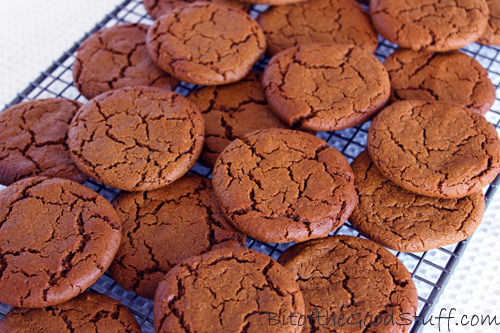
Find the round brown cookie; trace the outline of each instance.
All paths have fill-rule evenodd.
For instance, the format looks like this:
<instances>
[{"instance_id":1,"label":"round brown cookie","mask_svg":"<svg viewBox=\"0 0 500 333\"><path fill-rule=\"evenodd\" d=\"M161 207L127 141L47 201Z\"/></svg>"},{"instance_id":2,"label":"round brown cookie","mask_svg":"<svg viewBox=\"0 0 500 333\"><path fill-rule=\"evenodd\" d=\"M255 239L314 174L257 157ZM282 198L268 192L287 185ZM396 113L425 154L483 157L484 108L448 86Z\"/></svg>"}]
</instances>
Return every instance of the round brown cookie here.
<instances>
[{"instance_id":1,"label":"round brown cookie","mask_svg":"<svg viewBox=\"0 0 500 333\"><path fill-rule=\"evenodd\" d=\"M304 304L301 292L289 272L270 257L253 250L236 247L215 250L199 256L192 257L181 263L169 271L156 290L153 311L156 332L263 332L300 332L302 327L287 325L270 325L268 313L304 315Z\"/></svg>"},{"instance_id":2,"label":"round brown cookie","mask_svg":"<svg viewBox=\"0 0 500 333\"><path fill-rule=\"evenodd\" d=\"M422 100L446 102L469 108L480 114L484 114L489 111L495 100L495 88L488 76L488 72L473 58L459 51L453 51L445 53L436 53L420 52L404 49L398 49L387 58L384 63L389 73L392 88L391 97L392 102L400 100Z\"/></svg>"},{"instance_id":3,"label":"round brown cookie","mask_svg":"<svg viewBox=\"0 0 500 333\"><path fill-rule=\"evenodd\" d=\"M127 87L108 92L98 96L82 106L80 110L73 120L68 135L68 144L73 159L78 167L90 176L106 185L129 191L150 190L164 186L180 178L194 165L202 150L204 138L204 122L196 106L180 95L162 89L149 87Z\"/></svg>"},{"instance_id":4,"label":"round brown cookie","mask_svg":"<svg viewBox=\"0 0 500 333\"><path fill-rule=\"evenodd\" d=\"M111 333L121 332L132 333L140 333L141 329L133 314L122 304L118 301L105 295L90 293L84 293L69 301L59 305L38 309L16 308L12 309L4 318L0 323L0 332L7 332L25 333L44 332L56 332L60 333L79 332L88 332Z\"/></svg>"},{"instance_id":5,"label":"round brown cookie","mask_svg":"<svg viewBox=\"0 0 500 333\"><path fill-rule=\"evenodd\" d=\"M168 186L153 191L145 192L121 193L114 203L123 225L123 236L120 248L113 263L110 268L112 278L125 289L133 291L140 296L152 299L158 283L173 266L190 257L204 253L216 247L235 245L244 245L245 241L244 236L232 227L225 219L219 208L209 179L193 175L187 175Z\"/></svg>"},{"instance_id":6,"label":"round brown cookie","mask_svg":"<svg viewBox=\"0 0 500 333\"><path fill-rule=\"evenodd\" d=\"M289 49L281 52L271 59L265 70L263 80L266 96L270 106L280 119L289 125L315 131L324 131L339 130L355 126L368 120L387 104L390 96L390 81L387 71L377 58L357 47L346 45L324 44L308 44Z\"/></svg>"},{"instance_id":7,"label":"round brown cookie","mask_svg":"<svg viewBox=\"0 0 500 333\"><path fill-rule=\"evenodd\" d=\"M362 332L406 332L410 330L418 304L417 290L406 267L392 254L381 246L371 241L355 237L342 235L319 239L295 245L287 249L277 260L291 272L303 294L307 314L323 316L310 319L311 332ZM346 323L345 318L351 318L351 324L343 327L337 326ZM333 319L328 324L326 316ZM342 315L344 320L340 321Z\"/></svg>"},{"instance_id":8,"label":"round brown cookie","mask_svg":"<svg viewBox=\"0 0 500 333\"><path fill-rule=\"evenodd\" d=\"M282 129L268 129L251 133L230 143L219 157L213 171L212 183L221 209L230 222L240 231L260 241L274 243L299 242L314 238L324 237L345 222L357 203L357 197L353 182L353 175L349 164L343 155L324 141L308 133Z\"/></svg>"},{"instance_id":9,"label":"round brown cookie","mask_svg":"<svg viewBox=\"0 0 500 333\"><path fill-rule=\"evenodd\" d=\"M381 174L373 164L366 150L360 154L352 163L356 188L359 196L359 202L349 219L352 225L365 236L382 245L397 251L408 252L422 252L458 242L469 237L477 228L481 222L485 207L485 200L481 191L459 199L450 199L436 198L419 195L406 190L398 186Z\"/></svg>"},{"instance_id":10,"label":"round brown cookie","mask_svg":"<svg viewBox=\"0 0 500 333\"><path fill-rule=\"evenodd\" d=\"M143 0L142 2L148 13L154 20L165 14L177 8L190 5L192 3L197 2L197 0ZM250 9L251 5L247 3L237 0L203 0L203 2L212 2L220 5L224 5L236 8L242 10L246 12Z\"/></svg>"},{"instance_id":11,"label":"round brown cookie","mask_svg":"<svg viewBox=\"0 0 500 333\"><path fill-rule=\"evenodd\" d=\"M459 49L477 40L485 31L489 15L488 7L485 0L437 0L370 0L370 14L374 25L379 34L390 41L395 43L404 48L409 48L417 51L422 50L440 52Z\"/></svg>"},{"instance_id":12,"label":"round brown cookie","mask_svg":"<svg viewBox=\"0 0 500 333\"><path fill-rule=\"evenodd\" d=\"M151 86L171 90L177 86L178 81L167 74L154 65L147 51L146 43L147 25L126 23L101 30L87 38L79 47L73 67L73 75L76 86L83 96L90 99L107 91L129 86Z\"/></svg>"},{"instance_id":13,"label":"round brown cookie","mask_svg":"<svg viewBox=\"0 0 500 333\"><path fill-rule=\"evenodd\" d=\"M245 77L250 71L252 67L263 54L266 47L266 40L260 27L248 14L235 8L209 3L195 3L189 6L178 8L159 18L148 31L147 40L148 50L153 60L158 66L178 79L195 84L208 85L226 84L238 81Z\"/></svg>"},{"instance_id":14,"label":"round brown cookie","mask_svg":"<svg viewBox=\"0 0 500 333\"><path fill-rule=\"evenodd\" d=\"M489 8L489 17L488 24L484 33L478 40L478 42L483 44L490 45L500 45L500 2L497 0L485 0Z\"/></svg>"},{"instance_id":15,"label":"round brown cookie","mask_svg":"<svg viewBox=\"0 0 500 333\"><path fill-rule=\"evenodd\" d=\"M353 44L370 53L375 53L378 43L378 36L371 22L367 11L353 0L311 0L291 5L272 7L260 15L257 19L263 30L267 40L267 54L272 56L283 50L302 44L319 43Z\"/></svg>"},{"instance_id":16,"label":"round brown cookie","mask_svg":"<svg viewBox=\"0 0 500 333\"><path fill-rule=\"evenodd\" d=\"M494 126L486 121L484 117L466 108L444 103L420 101L400 101L386 108L373 120L368 133L367 146L371 159L382 174L398 185L412 192L429 196L447 198L459 198L477 192L494 180L500 169L500 142Z\"/></svg>"},{"instance_id":17,"label":"round brown cookie","mask_svg":"<svg viewBox=\"0 0 500 333\"><path fill-rule=\"evenodd\" d=\"M121 224L116 212L108 201L88 188L78 183L60 178L33 177L16 182L0 192L0 301L13 306L34 308L50 306L62 303L76 296L92 285L109 267L118 249L121 238Z\"/></svg>"},{"instance_id":18,"label":"round brown cookie","mask_svg":"<svg viewBox=\"0 0 500 333\"><path fill-rule=\"evenodd\" d=\"M66 142L69 124L81 105L79 102L59 98L25 101L1 112L0 113L0 184L9 185L23 178L37 175L51 177L60 177L83 183L88 177L78 169L71 159Z\"/></svg>"},{"instance_id":19,"label":"round brown cookie","mask_svg":"<svg viewBox=\"0 0 500 333\"><path fill-rule=\"evenodd\" d=\"M213 167L218 156L231 141L255 130L271 128L287 128L271 110L268 105L261 82L262 75L253 71L243 80L233 84L221 86L199 88L189 95L188 99L199 107L205 122L205 144L200 159L203 164L209 167Z\"/></svg>"}]
</instances>

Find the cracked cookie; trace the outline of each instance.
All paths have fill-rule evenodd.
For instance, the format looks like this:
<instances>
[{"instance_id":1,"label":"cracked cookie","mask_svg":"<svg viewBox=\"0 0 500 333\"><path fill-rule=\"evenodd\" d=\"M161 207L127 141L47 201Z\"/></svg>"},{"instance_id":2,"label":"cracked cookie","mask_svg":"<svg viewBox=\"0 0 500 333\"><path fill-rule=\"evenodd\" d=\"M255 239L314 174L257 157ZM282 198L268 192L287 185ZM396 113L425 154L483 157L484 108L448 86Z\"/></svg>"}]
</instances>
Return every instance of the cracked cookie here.
<instances>
[{"instance_id":1,"label":"cracked cookie","mask_svg":"<svg viewBox=\"0 0 500 333\"><path fill-rule=\"evenodd\" d=\"M336 326L341 323L340 316L344 318L343 324L351 322L349 331L358 332L408 332L414 319L413 316L417 310L418 304L417 290L406 267L392 254L381 246L371 241L355 237L342 235L319 239L295 245L287 249L277 261L291 272L303 294L307 314L312 314L309 323L311 332L344 332L345 327ZM326 316L334 319L328 323Z\"/></svg>"},{"instance_id":2,"label":"cracked cookie","mask_svg":"<svg viewBox=\"0 0 500 333\"><path fill-rule=\"evenodd\" d=\"M151 86L171 90L177 86L178 81L159 69L152 61L147 51L146 43L147 25L126 23L101 30L84 40L78 49L73 68L74 83L85 98L90 99L107 91L129 86Z\"/></svg>"},{"instance_id":3,"label":"cracked cookie","mask_svg":"<svg viewBox=\"0 0 500 333\"><path fill-rule=\"evenodd\" d=\"M484 117L466 108L444 103L420 101L400 101L386 108L372 121L367 138L367 148L373 162L382 174L398 185L414 193L441 198L459 198L477 192L494 180L500 169L500 142L494 126L486 121Z\"/></svg>"},{"instance_id":4,"label":"cracked cookie","mask_svg":"<svg viewBox=\"0 0 500 333\"><path fill-rule=\"evenodd\" d=\"M106 185L128 191L139 191L155 189L167 185L183 176L195 163L202 150L204 138L204 122L196 106L180 95L162 89L149 87L126 87L99 95L84 105L73 119L68 135L68 144L73 159L78 167L85 173Z\"/></svg>"},{"instance_id":5,"label":"cracked cookie","mask_svg":"<svg viewBox=\"0 0 500 333\"><path fill-rule=\"evenodd\" d=\"M266 37L267 43L267 55L272 56L283 50L299 45L313 43L353 44L370 53L375 53L378 43L378 36L371 22L367 11L353 0L310 0L285 6L272 7L260 14L257 19Z\"/></svg>"},{"instance_id":6,"label":"cracked cookie","mask_svg":"<svg viewBox=\"0 0 500 333\"><path fill-rule=\"evenodd\" d=\"M84 293L69 301L59 305L38 309L14 308L0 322L0 332L7 332L28 333L39 332L56 332L60 333L83 332L116 333L116 332L137 333L141 332L140 326L132 313L122 304L118 301L105 295L90 293Z\"/></svg>"},{"instance_id":7,"label":"cracked cookie","mask_svg":"<svg viewBox=\"0 0 500 333\"><path fill-rule=\"evenodd\" d=\"M66 140L70 122L80 107L81 103L60 98L52 98L23 102L0 112L0 171L0 184L9 185L23 178L34 176L60 177L83 183L88 177L78 169L71 159L67 145Z\"/></svg>"},{"instance_id":8,"label":"cracked cookie","mask_svg":"<svg viewBox=\"0 0 500 333\"><path fill-rule=\"evenodd\" d=\"M308 133L283 129L268 129L251 133L230 143L219 157L213 171L212 183L221 209L230 222L240 231L260 241L271 243L299 242L314 238L324 237L345 222L357 203L357 196L354 186L353 174L349 164L343 155L324 141Z\"/></svg>"},{"instance_id":9,"label":"cracked cookie","mask_svg":"<svg viewBox=\"0 0 500 333\"><path fill-rule=\"evenodd\" d=\"M153 191L125 193L120 194L113 204L122 222L123 232L122 242L114 261L109 270L111 275L116 282L125 289L133 291L140 296L153 299L156 287L165 274L175 265L190 257L201 254L218 247L244 245L245 237L235 229L225 219L219 208L209 179L198 176L188 174L170 185Z\"/></svg>"},{"instance_id":10,"label":"cracked cookie","mask_svg":"<svg viewBox=\"0 0 500 333\"><path fill-rule=\"evenodd\" d=\"M233 84L213 87L202 87L189 94L188 99L199 107L205 122L205 143L200 159L203 164L213 169L216 159L226 146L232 141L256 130L270 128L287 128L271 110L268 105L261 82L261 73L252 72L243 80Z\"/></svg>"},{"instance_id":11,"label":"cracked cookie","mask_svg":"<svg viewBox=\"0 0 500 333\"><path fill-rule=\"evenodd\" d=\"M111 263L118 249L122 235L119 217L110 203L102 197L88 188L78 183L60 178L33 177L16 182L0 192L0 302L19 307L37 308L51 306L65 302L86 290L104 273Z\"/></svg>"},{"instance_id":12,"label":"cracked cookie","mask_svg":"<svg viewBox=\"0 0 500 333\"><path fill-rule=\"evenodd\" d=\"M266 41L260 26L247 13L235 8L209 3L195 3L189 6L178 8L160 17L148 31L147 40L147 46L151 57L158 66L178 79L191 83L203 85L214 85L232 83L240 80L248 74L253 66L264 53L266 46Z\"/></svg>"},{"instance_id":13,"label":"cracked cookie","mask_svg":"<svg viewBox=\"0 0 500 333\"><path fill-rule=\"evenodd\" d=\"M485 31L481 37L479 38L478 42L487 45L493 45L500 46L500 1L496 0L486 0L489 10L490 15L489 16L488 24Z\"/></svg>"},{"instance_id":14,"label":"cracked cookie","mask_svg":"<svg viewBox=\"0 0 500 333\"><path fill-rule=\"evenodd\" d=\"M387 58L384 63L389 73L391 84L391 101L408 100L422 100L446 102L469 108L480 114L484 114L489 111L495 100L495 88L488 76L488 72L473 58L459 51L453 51L445 53L436 53L420 52L404 49L398 49Z\"/></svg>"},{"instance_id":15,"label":"cracked cookie","mask_svg":"<svg viewBox=\"0 0 500 333\"><path fill-rule=\"evenodd\" d=\"M308 44L286 50L273 57L264 71L263 82L265 92L269 105L282 121L291 126L316 131L325 131L340 130L358 125L368 120L387 104L390 96L390 85L389 76L384 66L372 55L355 46L330 44Z\"/></svg>"},{"instance_id":16,"label":"cracked cookie","mask_svg":"<svg viewBox=\"0 0 500 333\"><path fill-rule=\"evenodd\" d=\"M304 304L301 292L289 272L270 257L253 250L235 247L215 250L200 256L193 257L179 264L169 271L156 290L153 311L156 332L260 332L301 332L303 327L289 325L285 326L279 325L273 326L269 324L268 313L304 315Z\"/></svg>"},{"instance_id":17,"label":"cracked cookie","mask_svg":"<svg viewBox=\"0 0 500 333\"><path fill-rule=\"evenodd\" d=\"M373 164L368 154L365 150L351 164L354 174L355 184L359 198L358 204L349 218L350 223L365 236L382 245L397 251L408 252L421 252L456 243L469 237L477 228L481 222L485 208L485 200L481 191L459 199L450 199L436 198L419 195L401 188L382 175Z\"/></svg>"},{"instance_id":18,"label":"cracked cookie","mask_svg":"<svg viewBox=\"0 0 500 333\"><path fill-rule=\"evenodd\" d=\"M197 0L143 0L142 2L148 13L152 18L156 20L161 16L175 9L183 6L187 6L196 1ZM204 2L212 2L220 5L224 5L236 8L242 10L246 12L251 8L251 4L236 0L204 0Z\"/></svg>"},{"instance_id":19,"label":"cracked cookie","mask_svg":"<svg viewBox=\"0 0 500 333\"><path fill-rule=\"evenodd\" d=\"M418 51L422 50L436 52L441 52L459 49L477 40L485 31L489 16L489 11L485 0L370 0L370 14L374 25L379 34L402 47Z\"/></svg>"}]
</instances>

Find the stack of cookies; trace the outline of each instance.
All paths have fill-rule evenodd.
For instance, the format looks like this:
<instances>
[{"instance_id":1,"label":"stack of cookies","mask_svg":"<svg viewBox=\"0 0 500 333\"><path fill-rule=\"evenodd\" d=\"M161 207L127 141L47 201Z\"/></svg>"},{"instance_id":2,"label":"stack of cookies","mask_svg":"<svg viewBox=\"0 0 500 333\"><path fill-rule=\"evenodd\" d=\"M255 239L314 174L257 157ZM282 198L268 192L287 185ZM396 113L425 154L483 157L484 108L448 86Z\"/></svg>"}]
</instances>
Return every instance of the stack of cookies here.
<instances>
[{"instance_id":1,"label":"stack of cookies","mask_svg":"<svg viewBox=\"0 0 500 333\"><path fill-rule=\"evenodd\" d=\"M355 0L267 0L254 2L272 5L255 20L247 13L254 1L221 0L194 2L187 0L144 0L144 6L155 20L152 26L128 23L100 30L81 43L73 68L75 86L89 100L84 104L59 98L23 102L0 113L0 183L9 186L0 193L0 301L15 307L0 323L0 331L54 331L140 332L139 324L125 306L109 297L85 292L106 270L119 285L145 298L154 298L154 322L157 332L338 331L347 323L349 332L409 331L418 307L417 290L406 267L384 247L403 252L421 252L469 238L481 221L485 205L482 191L500 172L500 140L494 127L483 117L495 100L495 89L484 67L457 49L477 40L487 44L499 43L498 8L493 1L371 0L369 12ZM350 164L341 153L313 134L320 131L336 131L360 125L372 119L366 149ZM245 248L246 236L265 243L298 243L288 248L277 261L264 254ZM82 184L88 177L122 191L112 204ZM381 63L374 55L378 44L378 34L402 47ZM329 235L348 221L367 239ZM187 173L197 161L214 171L211 179ZM173 91L181 81L198 86L186 97ZM271 57L263 73L251 70L263 55Z\"/></svg>"}]
</instances>

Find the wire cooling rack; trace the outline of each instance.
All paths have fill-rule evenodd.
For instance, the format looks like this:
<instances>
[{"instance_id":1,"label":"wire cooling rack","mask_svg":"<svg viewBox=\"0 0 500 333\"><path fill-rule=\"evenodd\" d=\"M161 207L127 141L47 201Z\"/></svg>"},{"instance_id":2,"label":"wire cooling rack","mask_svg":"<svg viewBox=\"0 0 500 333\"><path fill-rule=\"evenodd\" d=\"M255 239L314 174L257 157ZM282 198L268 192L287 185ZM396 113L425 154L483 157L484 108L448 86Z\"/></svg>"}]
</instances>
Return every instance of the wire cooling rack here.
<instances>
[{"instance_id":1,"label":"wire cooling rack","mask_svg":"<svg viewBox=\"0 0 500 333\"><path fill-rule=\"evenodd\" d=\"M71 67L74 61L77 48L83 40L100 29L124 22L139 22L147 24L152 23L140 0L126 0L110 13L80 40L67 51L12 101L6 108L25 100L55 97L61 97L86 102L85 98L81 96L73 83ZM449 279L468 244L468 239L457 244L421 253L402 253L391 251L401 260L411 273L418 290L419 299L418 316L410 332L420 332L423 327L422 320L427 319ZM119 300L129 308L140 323L143 332L154 332L152 311L153 301L138 296L121 288L106 272L89 290L106 294ZM319 132L318 136L343 153L350 162L365 148L369 122L356 127L336 132ZM488 70L490 77L498 90L500 79L500 49L489 47L474 43L462 50L477 60ZM264 253L276 259L291 244L267 244L248 238L247 247ZM84 183L110 201L114 200L120 191L106 186L93 180ZM397 46L381 38L376 55L382 62ZM486 118L500 131L500 102L497 98L491 111L486 114ZM500 183L500 176L486 189L486 205L490 203ZM360 236L348 222L333 233ZM196 163L191 172L207 177L211 177L211 170ZM184 95L190 92L196 86L182 82L176 91ZM260 13L265 10L267 6L255 5L250 13L254 18ZM0 303L0 320L10 310L10 306ZM256 70L263 70L269 59L262 59L256 65Z\"/></svg>"}]
</instances>

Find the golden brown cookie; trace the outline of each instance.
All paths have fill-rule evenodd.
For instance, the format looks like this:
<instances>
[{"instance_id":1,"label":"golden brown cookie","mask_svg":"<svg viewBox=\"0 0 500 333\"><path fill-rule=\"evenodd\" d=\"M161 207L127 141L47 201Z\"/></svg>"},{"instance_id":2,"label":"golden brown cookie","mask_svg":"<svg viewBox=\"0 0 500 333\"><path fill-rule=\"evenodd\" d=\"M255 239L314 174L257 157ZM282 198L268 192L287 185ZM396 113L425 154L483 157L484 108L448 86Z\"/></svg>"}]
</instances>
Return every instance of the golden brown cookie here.
<instances>
[{"instance_id":1,"label":"golden brown cookie","mask_svg":"<svg viewBox=\"0 0 500 333\"><path fill-rule=\"evenodd\" d=\"M290 273L270 257L256 251L237 247L211 251L203 255L192 257L181 263L169 271L156 290L153 312L156 332L301 332L303 327L288 325L269 326L268 312L299 315L304 315L304 304L301 292Z\"/></svg>"},{"instance_id":2,"label":"golden brown cookie","mask_svg":"<svg viewBox=\"0 0 500 333\"><path fill-rule=\"evenodd\" d=\"M398 49L387 58L384 63L389 73L391 84L391 101L408 100L422 100L446 102L469 108L478 113L483 114L489 111L495 100L495 88L488 76L488 72L473 58L459 51L452 51L445 53L418 52L406 49Z\"/></svg>"},{"instance_id":3,"label":"golden brown cookie","mask_svg":"<svg viewBox=\"0 0 500 333\"><path fill-rule=\"evenodd\" d=\"M381 174L370 159L368 152L364 151L351 164L354 174L355 184L359 197L358 204L349 218L351 224L366 237L384 246L397 251L408 252L422 252L443 246L453 244L469 237L477 228L481 222L485 207L485 200L481 191L458 199L450 199L436 198L419 195L406 190L398 186Z\"/></svg>"},{"instance_id":4,"label":"golden brown cookie","mask_svg":"<svg viewBox=\"0 0 500 333\"><path fill-rule=\"evenodd\" d=\"M82 106L80 110L73 120L68 135L68 144L73 159L79 168L87 174L106 185L128 191L139 191L155 189L169 184L183 176L195 163L202 150L204 138L204 122L196 106L180 95L162 89L150 87L128 87L108 92L98 96Z\"/></svg>"},{"instance_id":5,"label":"golden brown cookie","mask_svg":"<svg viewBox=\"0 0 500 333\"><path fill-rule=\"evenodd\" d=\"M312 314L309 322L311 332L344 332L345 327L349 328L348 332L409 332L418 306L417 290L406 267L392 254L381 246L371 241L355 237L343 235L314 240L292 246L281 255L278 261L290 271L302 290L307 314Z\"/></svg>"},{"instance_id":6,"label":"golden brown cookie","mask_svg":"<svg viewBox=\"0 0 500 333\"><path fill-rule=\"evenodd\" d=\"M344 129L358 125L368 120L387 104L390 96L390 83L387 71L377 58L357 47L347 45L325 44L308 44L286 50L273 57L264 71L263 83L269 104L278 117L288 125L315 131L327 131Z\"/></svg>"},{"instance_id":7,"label":"golden brown cookie","mask_svg":"<svg viewBox=\"0 0 500 333\"><path fill-rule=\"evenodd\" d=\"M478 42L487 45L493 45L500 46L500 1L496 0L485 0L489 8L489 16L488 25L485 31L482 36L478 40Z\"/></svg>"},{"instance_id":8,"label":"golden brown cookie","mask_svg":"<svg viewBox=\"0 0 500 333\"><path fill-rule=\"evenodd\" d=\"M400 101L386 108L373 120L368 133L367 146L371 159L382 174L398 185L417 194L445 198L460 198L479 191L494 180L500 169L500 141L493 125L487 122L485 118L469 109L444 103L420 101Z\"/></svg>"},{"instance_id":9,"label":"golden brown cookie","mask_svg":"<svg viewBox=\"0 0 500 333\"><path fill-rule=\"evenodd\" d=\"M190 5L192 3L197 2L197 0L143 0L142 2L148 13L153 19L157 19L161 16L177 8ZM220 5L224 5L236 8L242 10L246 12L250 9L251 5L242 1L236 0L204 0L204 2L212 2Z\"/></svg>"},{"instance_id":10,"label":"golden brown cookie","mask_svg":"<svg viewBox=\"0 0 500 333\"><path fill-rule=\"evenodd\" d=\"M191 83L205 85L214 85L232 83L240 80L248 74L252 67L263 54L266 47L266 40L260 27L247 13L234 8L212 3L195 3L189 6L181 7L169 12L158 19L148 31L147 40L147 46L151 57L158 66L178 79Z\"/></svg>"},{"instance_id":11,"label":"golden brown cookie","mask_svg":"<svg viewBox=\"0 0 500 333\"><path fill-rule=\"evenodd\" d=\"M353 176L351 168L343 155L324 141L308 133L282 129L269 129L253 132L229 144L219 157L213 171L213 186L220 206L226 217L238 230L258 240L271 243L299 242L314 238L324 237L345 222L357 203L357 197L353 182Z\"/></svg>"},{"instance_id":12,"label":"golden brown cookie","mask_svg":"<svg viewBox=\"0 0 500 333\"><path fill-rule=\"evenodd\" d=\"M370 14L374 25L379 34L390 41L395 43L404 48L409 48L416 51L424 50L435 52L441 52L459 49L477 40L485 31L488 22L489 10L485 0L370 0Z\"/></svg>"},{"instance_id":13,"label":"golden brown cookie","mask_svg":"<svg viewBox=\"0 0 500 333\"><path fill-rule=\"evenodd\" d=\"M267 40L267 55L272 56L283 50L299 45L313 43L330 43L355 45L370 53L375 53L378 43L378 36L371 22L367 11L353 0L310 0L285 6L271 7L256 18L263 30Z\"/></svg>"}]
</instances>

